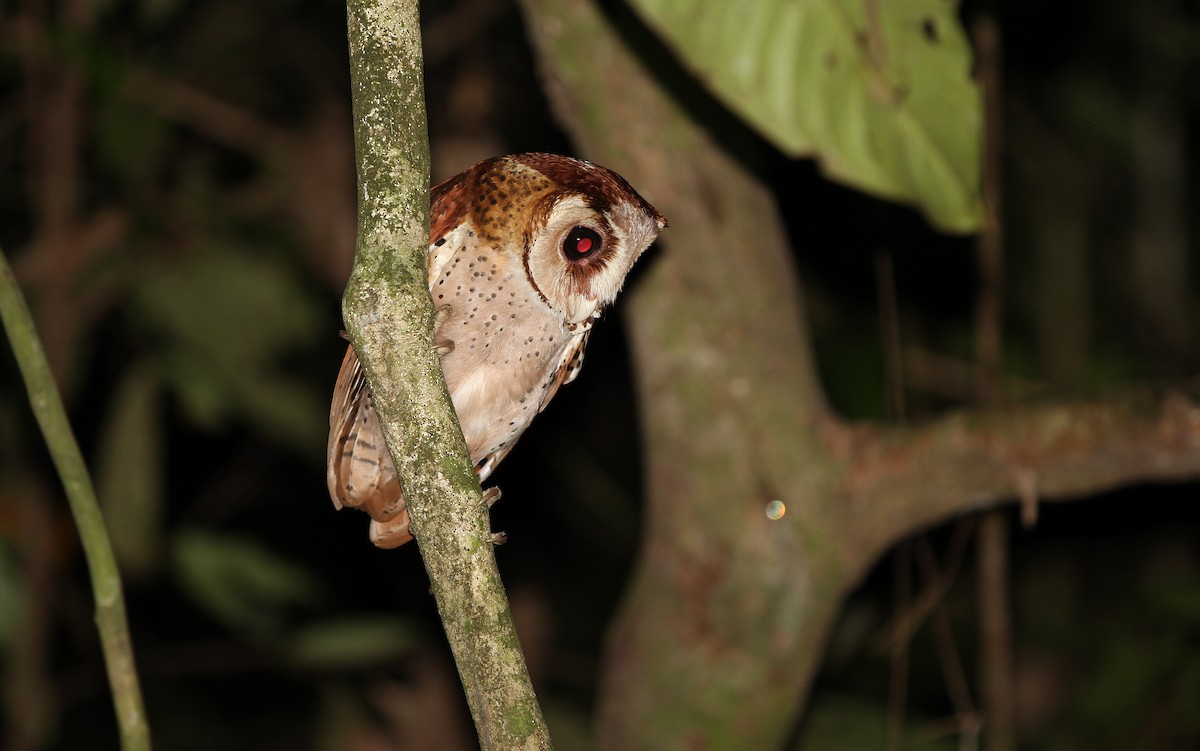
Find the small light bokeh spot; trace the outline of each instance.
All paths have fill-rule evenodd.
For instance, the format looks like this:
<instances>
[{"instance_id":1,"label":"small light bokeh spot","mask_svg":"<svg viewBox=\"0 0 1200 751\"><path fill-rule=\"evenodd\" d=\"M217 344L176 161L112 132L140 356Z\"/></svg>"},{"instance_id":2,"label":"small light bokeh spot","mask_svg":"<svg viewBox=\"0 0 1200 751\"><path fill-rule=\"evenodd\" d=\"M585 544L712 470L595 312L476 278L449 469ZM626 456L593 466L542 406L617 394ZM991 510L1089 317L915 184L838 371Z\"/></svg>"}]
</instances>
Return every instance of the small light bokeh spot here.
<instances>
[{"instance_id":1,"label":"small light bokeh spot","mask_svg":"<svg viewBox=\"0 0 1200 751\"><path fill-rule=\"evenodd\" d=\"M780 520L786 514L786 505L781 501L777 499L770 502L766 505L765 513L768 519L775 521Z\"/></svg>"}]
</instances>

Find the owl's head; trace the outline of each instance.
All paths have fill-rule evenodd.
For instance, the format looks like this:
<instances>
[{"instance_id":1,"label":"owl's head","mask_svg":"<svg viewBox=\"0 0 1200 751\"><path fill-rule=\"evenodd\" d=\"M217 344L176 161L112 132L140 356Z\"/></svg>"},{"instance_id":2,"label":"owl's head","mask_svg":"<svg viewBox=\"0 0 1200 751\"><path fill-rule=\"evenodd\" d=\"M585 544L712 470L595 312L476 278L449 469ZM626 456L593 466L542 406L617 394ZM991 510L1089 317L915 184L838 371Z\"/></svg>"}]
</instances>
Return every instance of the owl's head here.
<instances>
[{"instance_id":1,"label":"owl's head","mask_svg":"<svg viewBox=\"0 0 1200 751\"><path fill-rule=\"evenodd\" d=\"M468 217L483 241L500 251L514 253L520 258L529 281L544 301L572 324L583 323L616 298L632 265L666 225L666 218L637 193L621 176L603 167L581 160L546 153L528 153L490 159L434 188L434 235L438 234L438 225L456 224Z\"/></svg>"}]
</instances>

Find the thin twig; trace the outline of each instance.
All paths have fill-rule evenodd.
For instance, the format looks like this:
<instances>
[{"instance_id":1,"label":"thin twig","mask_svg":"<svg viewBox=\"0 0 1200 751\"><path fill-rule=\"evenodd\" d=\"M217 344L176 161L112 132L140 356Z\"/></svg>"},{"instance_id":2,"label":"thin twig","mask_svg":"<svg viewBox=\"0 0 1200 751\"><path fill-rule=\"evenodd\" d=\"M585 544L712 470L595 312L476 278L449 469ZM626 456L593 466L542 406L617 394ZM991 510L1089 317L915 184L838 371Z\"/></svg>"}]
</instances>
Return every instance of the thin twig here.
<instances>
[{"instance_id":1,"label":"thin twig","mask_svg":"<svg viewBox=\"0 0 1200 751\"><path fill-rule=\"evenodd\" d=\"M874 643L880 651L890 650L898 642L907 643L944 598L946 593L956 578L976 524L972 518L966 518L955 524L940 570L936 572L937 576L926 576L924 588L920 595L912 601L904 611L896 614L891 622L881 629ZM921 538L921 544L928 547L928 538Z\"/></svg>"},{"instance_id":2,"label":"thin twig","mask_svg":"<svg viewBox=\"0 0 1200 751\"><path fill-rule=\"evenodd\" d=\"M953 628L943 603L940 599L931 613L931 623L938 659L959 726L961 747L973 748L979 731L979 717L972 699L969 686L954 637ZM927 539L923 538L917 548L917 564L929 584L947 589L952 578L944 575L939 568Z\"/></svg>"},{"instance_id":3,"label":"thin twig","mask_svg":"<svg viewBox=\"0 0 1200 751\"><path fill-rule=\"evenodd\" d=\"M909 640L896 639L891 642L889 653L889 672L887 742L887 751L900 751L903 743L910 663ZM906 609L911 597L911 572L912 542L907 540L898 545L893 555L894 578L893 583L893 607L898 613Z\"/></svg>"},{"instance_id":4,"label":"thin twig","mask_svg":"<svg viewBox=\"0 0 1200 751\"><path fill-rule=\"evenodd\" d=\"M66 492L88 564L96 607L96 617L124 751L148 751L151 747L149 729L143 706L128 628L119 572L89 474L75 439L26 303L4 254L0 249L0 315L27 388L31 404Z\"/></svg>"},{"instance_id":5,"label":"thin twig","mask_svg":"<svg viewBox=\"0 0 1200 751\"><path fill-rule=\"evenodd\" d=\"M876 286L879 303L880 335L883 345L887 385L889 416L898 422L904 422L907 415L906 393L903 359L903 346L894 271L890 250L884 247L877 250L875 256ZM889 669L887 743L888 751L899 751L903 742L910 662L909 655L909 639L893 639L889 648ZM893 610L898 613L906 612L911 598L911 541L905 540L898 545L893 554Z\"/></svg>"},{"instance_id":6,"label":"thin twig","mask_svg":"<svg viewBox=\"0 0 1200 751\"><path fill-rule=\"evenodd\" d=\"M880 333L883 344L888 388L890 417L899 422L904 422L907 417L906 388L904 353L892 256L888 248L880 248L875 255L876 285L879 302L879 317Z\"/></svg>"},{"instance_id":7,"label":"thin twig","mask_svg":"<svg viewBox=\"0 0 1200 751\"><path fill-rule=\"evenodd\" d=\"M1009 604L1009 567L1008 518L1002 510L992 510L984 514L980 522L980 532L977 552L978 570L981 652L981 679L980 694L985 722L983 729L983 748L987 751L1007 751L1015 747L1012 729L1013 713L1013 684L1011 616Z\"/></svg>"},{"instance_id":8,"label":"thin twig","mask_svg":"<svg viewBox=\"0 0 1200 751\"><path fill-rule=\"evenodd\" d=\"M976 253L980 282L976 313L977 401L982 406L995 406L1000 398L998 387L1001 369L1003 332L1004 253L1001 206L1001 83L999 31L994 20L984 17L976 21L973 28L978 57L985 116L985 138L983 160L983 198L988 218L977 240ZM978 572L981 649L981 696L986 723L983 728L983 744L986 751L1010 751L1013 747L1013 693L1012 640L1008 577L1008 518L1001 510L992 510L984 514L979 531Z\"/></svg>"}]
</instances>

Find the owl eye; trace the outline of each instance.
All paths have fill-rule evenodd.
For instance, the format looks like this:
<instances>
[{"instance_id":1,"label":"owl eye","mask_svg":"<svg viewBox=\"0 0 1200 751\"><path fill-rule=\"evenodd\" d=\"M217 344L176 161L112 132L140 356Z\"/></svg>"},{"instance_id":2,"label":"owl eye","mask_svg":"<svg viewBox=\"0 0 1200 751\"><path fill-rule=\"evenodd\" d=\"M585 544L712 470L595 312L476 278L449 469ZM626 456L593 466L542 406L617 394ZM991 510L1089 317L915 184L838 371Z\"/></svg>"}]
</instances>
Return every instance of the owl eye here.
<instances>
[{"instance_id":1,"label":"owl eye","mask_svg":"<svg viewBox=\"0 0 1200 751\"><path fill-rule=\"evenodd\" d=\"M582 226L575 226L569 231L562 244L563 255L570 261L582 261L595 255L601 250L602 240L599 234L592 229Z\"/></svg>"}]
</instances>

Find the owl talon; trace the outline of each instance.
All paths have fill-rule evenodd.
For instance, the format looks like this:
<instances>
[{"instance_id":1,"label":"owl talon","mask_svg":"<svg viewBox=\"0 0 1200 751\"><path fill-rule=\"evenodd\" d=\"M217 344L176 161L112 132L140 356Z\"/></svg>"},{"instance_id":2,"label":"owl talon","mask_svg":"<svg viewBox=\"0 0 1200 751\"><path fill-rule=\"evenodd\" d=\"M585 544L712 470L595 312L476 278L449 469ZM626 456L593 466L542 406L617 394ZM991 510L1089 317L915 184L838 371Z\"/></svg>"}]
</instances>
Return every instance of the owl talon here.
<instances>
[{"instance_id":1,"label":"owl talon","mask_svg":"<svg viewBox=\"0 0 1200 751\"><path fill-rule=\"evenodd\" d=\"M440 325L446 321L450 317L452 310L451 305L447 304L443 304L434 310L436 324Z\"/></svg>"},{"instance_id":2,"label":"owl talon","mask_svg":"<svg viewBox=\"0 0 1200 751\"><path fill-rule=\"evenodd\" d=\"M453 340L441 340L443 341L435 342L434 352L439 356L444 356L454 351L455 347L455 344Z\"/></svg>"},{"instance_id":3,"label":"owl talon","mask_svg":"<svg viewBox=\"0 0 1200 751\"><path fill-rule=\"evenodd\" d=\"M494 546L504 545L507 541L507 534L503 531L492 533L489 539Z\"/></svg>"},{"instance_id":4,"label":"owl talon","mask_svg":"<svg viewBox=\"0 0 1200 751\"><path fill-rule=\"evenodd\" d=\"M485 490L481 498L480 504L487 508L491 508L495 503L501 499L502 495L501 489L496 485Z\"/></svg>"}]
</instances>

